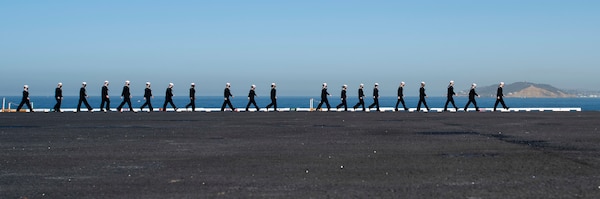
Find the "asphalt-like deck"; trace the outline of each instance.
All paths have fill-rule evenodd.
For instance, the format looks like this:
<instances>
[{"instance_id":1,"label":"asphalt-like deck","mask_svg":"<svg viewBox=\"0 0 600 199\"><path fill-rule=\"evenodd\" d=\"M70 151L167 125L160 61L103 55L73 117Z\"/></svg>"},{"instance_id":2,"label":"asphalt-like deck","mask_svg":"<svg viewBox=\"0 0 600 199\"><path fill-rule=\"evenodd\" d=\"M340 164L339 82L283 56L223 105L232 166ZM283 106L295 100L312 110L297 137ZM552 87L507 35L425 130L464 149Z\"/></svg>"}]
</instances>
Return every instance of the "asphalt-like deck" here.
<instances>
[{"instance_id":1,"label":"asphalt-like deck","mask_svg":"<svg viewBox=\"0 0 600 199\"><path fill-rule=\"evenodd\" d=\"M305 112L237 113L233 112L191 113L0 113L0 198L264 198L600 198L600 112L455 113L391 113Z\"/></svg>"}]
</instances>

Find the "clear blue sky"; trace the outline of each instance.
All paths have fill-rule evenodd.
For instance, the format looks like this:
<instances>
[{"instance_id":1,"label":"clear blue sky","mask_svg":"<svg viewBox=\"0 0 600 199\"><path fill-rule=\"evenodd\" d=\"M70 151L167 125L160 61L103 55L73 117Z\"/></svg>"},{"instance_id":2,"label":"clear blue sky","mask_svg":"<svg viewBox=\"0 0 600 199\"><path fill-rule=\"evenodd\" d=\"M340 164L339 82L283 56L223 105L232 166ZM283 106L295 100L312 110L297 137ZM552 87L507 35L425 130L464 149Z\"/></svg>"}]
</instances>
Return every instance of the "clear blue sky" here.
<instances>
[{"instance_id":1,"label":"clear blue sky","mask_svg":"<svg viewBox=\"0 0 600 199\"><path fill-rule=\"evenodd\" d=\"M351 96L356 95L357 84L364 83L370 96L373 83L379 82L381 95L393 96L400 81L406 81L405 95L417 96L419 83L425 80L429 96L443 96L448 80L456 81L456 90L466 90L473 81L481 86L507 82L525 81L550 84L563 89L581 89L598 90L600 69L600 1L559 0L453 1L356 1L352 0L334 1L321 0L283 1L233 1L225 0L202 1L1 1L0 6L0 96L20 95L23 84L29 84L31 95L52 95L57 82L63 82L65 95L77 95L82 80L88 82L89 96L99 96L103 80L110 80L111 95L119 96L124 80L131 80L134 95L142 95L145 81L151 81L157 94L163 93L169 82L174 82L176 95L185 95L190 82L196 82L199 96L220 96L226 82L231 82L233 95L245 96L251 83L258 85L257 94L267 96L271 82L278 83L278 95L319 95L321 83L328 82L331 94L338 94L341 84L348 84Z\"/></svg>"}]
</instances>

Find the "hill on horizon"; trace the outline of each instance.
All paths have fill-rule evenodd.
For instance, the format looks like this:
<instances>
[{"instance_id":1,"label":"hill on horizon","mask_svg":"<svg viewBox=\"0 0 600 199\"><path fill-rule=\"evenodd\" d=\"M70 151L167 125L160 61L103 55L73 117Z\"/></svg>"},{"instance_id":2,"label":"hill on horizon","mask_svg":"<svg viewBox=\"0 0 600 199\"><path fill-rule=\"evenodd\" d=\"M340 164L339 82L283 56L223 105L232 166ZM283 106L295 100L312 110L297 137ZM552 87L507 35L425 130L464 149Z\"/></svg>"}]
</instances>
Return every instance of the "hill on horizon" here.
<instances>
[{"instance_id":1,"label":"hill on horizon","mask_svg":"<svg viewBox=\"0 0 600 199\"><path fill-rule=\"evenodd\" d=\"M576 97L576 95L567 92L557 88L548 84L540 84L528 82L516 82L509 84L505 84L503 91L505 97L531 98L563 98ZM480 87L476 88L476 90L479 95L483 97L495 97L497 91L498 85L492 85L488 86ZM469 90L457 92L460 95L468 95Z\"/></svg>"}]
</instances>

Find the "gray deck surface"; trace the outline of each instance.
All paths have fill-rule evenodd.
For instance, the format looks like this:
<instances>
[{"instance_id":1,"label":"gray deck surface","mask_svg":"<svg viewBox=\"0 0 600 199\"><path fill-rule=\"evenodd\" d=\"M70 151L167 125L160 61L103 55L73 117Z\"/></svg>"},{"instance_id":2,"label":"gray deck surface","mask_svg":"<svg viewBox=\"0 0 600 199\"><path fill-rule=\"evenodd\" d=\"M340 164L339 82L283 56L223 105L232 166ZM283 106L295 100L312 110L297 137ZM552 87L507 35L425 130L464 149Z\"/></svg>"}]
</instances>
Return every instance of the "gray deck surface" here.
<instances>
[{"instance_id":1,"label":"gray deck surface","mask_svg":"<svg viewBox=\"0 0 600 199\"><path fill-rule=\"evenodd\" d=\"M296 198L600 198L600 112L462 113L362 113L336 112L220 113L0 113L0 198Z\"/></svg>"}]
</instances>

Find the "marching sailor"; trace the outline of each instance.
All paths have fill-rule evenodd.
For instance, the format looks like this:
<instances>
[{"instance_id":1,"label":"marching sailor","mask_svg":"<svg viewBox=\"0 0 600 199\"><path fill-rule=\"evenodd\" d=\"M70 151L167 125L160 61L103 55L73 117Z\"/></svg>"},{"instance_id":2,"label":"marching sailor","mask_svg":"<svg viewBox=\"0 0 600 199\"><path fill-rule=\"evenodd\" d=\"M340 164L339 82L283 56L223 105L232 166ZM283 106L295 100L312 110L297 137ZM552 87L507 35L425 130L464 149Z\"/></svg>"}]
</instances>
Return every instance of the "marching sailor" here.
<instances>
[{"instance_id":1,"label":"marching sailor","mask_svg":"<svg viewBox=\"0 0 600 199\"><path fill-rule=\"evenodd\" d=\"M321 101L317 107L316 111L317 110L321 109L322 104L325 103L327 107L327 111L330 111L330 105L328 101L327 96L331 96L330 95L327 91L327 83L323 83L322 86L321 97Z\"/></svg>"}]
</instances>

